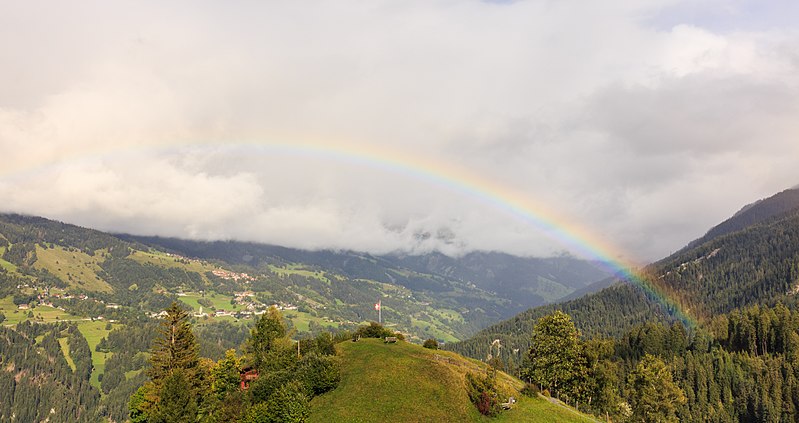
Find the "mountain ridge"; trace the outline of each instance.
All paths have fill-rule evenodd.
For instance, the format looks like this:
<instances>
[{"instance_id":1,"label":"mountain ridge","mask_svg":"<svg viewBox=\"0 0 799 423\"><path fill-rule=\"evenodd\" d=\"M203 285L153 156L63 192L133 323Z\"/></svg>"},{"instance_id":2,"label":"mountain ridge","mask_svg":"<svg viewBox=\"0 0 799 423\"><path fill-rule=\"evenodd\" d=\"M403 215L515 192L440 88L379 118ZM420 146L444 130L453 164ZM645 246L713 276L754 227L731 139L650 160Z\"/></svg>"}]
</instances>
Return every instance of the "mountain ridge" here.
<instances>
[{"instance_id":1,"label":"mountain ridge","mask_svg":"<svg viewBox=\"0 0 799 423\"><path fill-rule=\"evenodd\" d=\"M769 197L757 200L744 206L730 217L719 224L710 229L701 237L688 243L681 251L692 248L716 238L774 218L778 218L782 215L789 213L799 207L799 185L796 187L790 188L782 191Z\"/></svg>"},{"instance_id":2,"label":"mountain ridge","mask_svg":"<svg viewBox=\"0 0 799 423\"><path fill-rule=\"evenodd\" d=\"M450 258L440 254L425 257L392 255L377 256L356 252L306 251L271 245L230 241L204 242L165 238L110 234L40 217L17 215L0 215L0 257L9 281L38 281L38 285L76 291L106 302L156 312L174 300L186 301L199 312L193 295L208 290L232 297L237 292L254 291L253 303L275 303L298 308L296 321L302 331L328 326L350 325L376 318L370 306L382 297L385 303L384 318L421 339L432 337L445 341L461 339L488 324L534 305L552 302L604 276L604 272L591 263L568 257L543 259L521 258L499 253L473 253L463 258ZM520 274L507 269L523 266L531 276L505 283ZM246 275L250 279L232 280L226 275ZM175 297L179 292L187 292L189 297Z\"/></svg>"},{"instance_id":3,"label":"mountain ridge","mask_svg":"<svg viewBox=\"0 0 799 423\"><path fill-rule=\"evenodd\" d=\"M641 273L662 292L667 293L676 304L701 323L714 316L752 305L773 305L778 302L789 303L799 302L794 295L799 287L799 201L799 191L787 190L742 209L737 216L746 216L745 220L727 219L728 225L718 225L706 235L677 252L645 267ZM507 353L508 350L525 351L530 347L529 336L537 319L556 310L561 310L571 315L580 331L588 337L619 337L634 326L649 322L675 323L677 319L660 305L661 301L639 287L623 280L609 278L596 284L611 284L606 288L575 299L529 309L507 320L487 327L471 338L446 347L464 355L475 357L484 355L490 342L495 338L510 346L503 355L503 360L511 366L519 366L522 356ZM749 224L735 231L744 221Z\"/></svg>"}]
</instances>

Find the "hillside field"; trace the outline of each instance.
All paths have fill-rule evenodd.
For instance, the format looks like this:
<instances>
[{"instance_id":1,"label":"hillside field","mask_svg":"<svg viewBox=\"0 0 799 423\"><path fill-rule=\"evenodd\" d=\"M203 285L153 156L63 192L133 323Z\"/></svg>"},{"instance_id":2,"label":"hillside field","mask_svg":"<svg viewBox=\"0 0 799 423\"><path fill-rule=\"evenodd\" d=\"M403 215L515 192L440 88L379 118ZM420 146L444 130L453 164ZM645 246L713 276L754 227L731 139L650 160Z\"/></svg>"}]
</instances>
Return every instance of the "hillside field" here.
<instances>
[{"instance_id":1,"label":"hillside field","mask_svg":"<svg viewBox=\"0 0 799 423\"><path fill-rule=\"evenodd\" d=\"M469 400L466 390L465 375L469 372L484 375L486 364L445 351L425 349L417 345L401 342L387 345L378 339L362 339L357 342L346 341L337 345L342 362L341 381L338 388L313 400L309 422L347 421L354 422L398 421L417 422L487 422L491 421L554 422L590 422L594 420L569 408L551 403L542 397L530 398L518 394L523 385L519 380L500 372L497 381L504 400L511 395L519 399L513 410L504 412L498 419L483 417Z\"/></svg>"}]
</instances>

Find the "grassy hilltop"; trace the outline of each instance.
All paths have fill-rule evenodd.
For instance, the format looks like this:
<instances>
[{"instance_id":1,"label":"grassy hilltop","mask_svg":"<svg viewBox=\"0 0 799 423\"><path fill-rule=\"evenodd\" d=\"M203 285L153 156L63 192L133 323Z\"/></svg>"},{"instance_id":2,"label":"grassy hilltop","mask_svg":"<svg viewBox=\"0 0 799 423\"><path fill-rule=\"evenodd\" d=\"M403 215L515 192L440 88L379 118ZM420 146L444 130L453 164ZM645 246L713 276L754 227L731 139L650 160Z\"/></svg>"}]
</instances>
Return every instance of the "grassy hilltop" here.
<instances>
[{"instance_id":1,"label":"grassy hilltop","mask_svg":"<svg viewBox=\"0 0 799 423\"><path fill-rule=\"evenodd\" d=\"M414 422L432 421L445 422L487 422L491 421L550 422L588 422L595 421L571 409L551 403L542 397L530 398L520 395L518 391L523 385L521 381L503 373L498 373L498 384L505 397L512 395L520 400L512 410L503 412L498 418L488 418L480 415L467 396L465 376L468 372L484 374L486 366L481 362L465 358L452 352L425 349L417 345L401 342L394 344L384 344L380 339L363 339L358 342L343 342L337 346L342 360L341 381L336 389L313 400L309 422L362 422L385 421Z\"/></svg>"}]
</instances>

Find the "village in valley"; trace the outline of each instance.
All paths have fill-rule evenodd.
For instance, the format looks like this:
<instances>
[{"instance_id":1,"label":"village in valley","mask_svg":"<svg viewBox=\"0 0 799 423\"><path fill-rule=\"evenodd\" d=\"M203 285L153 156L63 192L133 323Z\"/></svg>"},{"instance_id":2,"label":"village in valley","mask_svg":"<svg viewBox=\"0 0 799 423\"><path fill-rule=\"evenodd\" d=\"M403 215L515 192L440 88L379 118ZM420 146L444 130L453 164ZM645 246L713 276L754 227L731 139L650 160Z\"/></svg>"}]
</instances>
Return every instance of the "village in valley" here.
<instances>
[{"instance_id":1,"label":"village in valley","mask_svg":"<svg viewBox=\"0 0 799 423\"><path fill-rule=\"evenodd\" d=\"M118 310L123 306L85 293L76 293L72 290L50 286L41 286L33 282L19 284L15 287L19 293L13 300L13 307L9 304L3 304L0 311L6 314L22 314L16 319L10 319L6 324L30 318L35 322L82 320L106 320L106 315L98 314L89 318L74 316L61 304L62 300L95 303L105 310ZM265 313L272 306L281 311L297 311L298 305L280 301L267 305L257 300L255 292L248 290L234 292L230 295L224 295L211 291L186 292L179 290L176 295L180 301L193 310L192 315L197 318L209 319L227 317L238 319L245 319ZM245 284L255 281L257 278L247 273L231 271L218 267L208 273L217 278ZM188 264L192 263L210 266L207 262L170 253L163 254L177 262ZM146 313L149 317L160 318L166 315L164 311ZM170 294L166 289L157 289L160 294ZM108 321L115 322L114 318Z\"/></svg>"}]
</instances>

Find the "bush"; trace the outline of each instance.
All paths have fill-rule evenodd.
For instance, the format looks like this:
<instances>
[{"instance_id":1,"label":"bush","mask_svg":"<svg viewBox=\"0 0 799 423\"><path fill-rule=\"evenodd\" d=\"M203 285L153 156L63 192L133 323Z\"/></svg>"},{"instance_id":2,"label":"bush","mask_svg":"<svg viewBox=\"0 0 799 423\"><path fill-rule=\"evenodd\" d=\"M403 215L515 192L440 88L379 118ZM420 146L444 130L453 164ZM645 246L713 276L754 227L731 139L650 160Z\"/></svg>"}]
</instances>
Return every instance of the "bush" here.
<instances>
[{"instance_id":1,"label":"bush","mask_svg":"<svg viewBox=\"0 0 799 423\"><path fill-rule=\"evenodd\" d=\"M302 385L297 382L292 382L282 386L270 396L267 401L258 403L251 407L242 422L249 423L272 423L285 422L289 423L300 422L304 422L307 418L310 411L308 397L304 394Z\"/></svg>"},{"instance_id":2,"label":"bush","mask_svg":"<svg viewBox=\"0 0 799 423\"><path fill-rule=\"evenodd\" d=\"M245 417L242 421L244 423L262 423L269 422L273 421L270 416L268 408L268 404L265 402L261 402L252 406L248 411Z\"/></svg>"},{"instance_id":3,"label":"bush","mask_svg":"<svg viewBox=\"0 0 799 423\"><path fill-rule=\"evenodd\" d=\"M315 396L327 392L336 388L340 380L340 366L336 357L328 356L322 356L314 354L309 354L302 358L299 364L297 375L304 385L309 396Z\"/></svg>"},{"instance_id":4,"label":"bush","mask_svg":"<svg viewBox=\"0 0 799 423\"><path fill-rule=\"evenodd\" d=\"M294 379L294 374L286 370L262 374L254 381L252 383L249 390L251 394L254 403L262 402L266 401L285 384Z\"/></svg>"},{"instance_id":5,"label":"bush","mask_svg":"<svg viewBox=\"0 0 799 423\"><path fill-rule=\"evenodd\" d=\"M548 389L543 389L545 390L541 391L541 394L546 397L551 397L551 393L550 392Z\"/></svg>"},{"instance_id":6,"label":"bush","mask_svg":"<svg viewBox=\"0 0 799 423\"><path fill-rule=\"evenodd\" d=\"M423 347L426 348L436 350L440 347L437 340L432 338L425 341L424 340Z\"/></svg>"},{"instance_id":7,"label":"bush","mask_svg":"<svg viewBox=\"0 0 799 423\"><path fill-rule=\"evenodd\" d=\"M361 326L354 334L363 338L376 338L395 337L399 340L405 341L405 336L399 332L395 332L391 330L386 328L380 324L376 322L370 322L369 326Z\"/></svg>"},{"instance_id":8,"label":"bush","mask_svg":"<svg viewBox=\"0 0 799 423\"><path fill-rule=\"evenodd\" d=\"M15 294L13 297L13 303L18 306L24 304L28 304L32 302L36 299L36 295Z\"/></svg>"},{"instance_id":9,"label":"bush","mask_svg":"<svg viewBox=\"0 0 799 423\"><path fill-rule=\"evenodd\" d=\"M493 410L496 408L497 401L493 395L489 392L481 392L478 401L476 405L480 413L487 416L494 416L498 414L498 411Z\"/></svg>"},{"instance_id":10,"label":"bush","mask_svg":"<svg viewBox=\"0 0 799 423\"><path fill-rule=\"evenodd\" d=\"M540 391L537 385L529 383L526 383L525 385L520 392L523 395L530 397L536 397L537 395Z\"/></svg>"},{"instance_id":11,"label":"bush","mask_svg":"<svg viewBox=\"0 0 799 423\"><path fill-rule=\"evenodd\" d=\"M210 416L204 421L211 423L238 422L241 421L247 411L248 402L246 396L246 391L236 391L227 393L223 400L211 400Z\"/></svg>"},{"instance_id":12,"label":"bush","mask_svg":"<svg viewBox=\"0 0 799 423\"><path fill-rule=\"evenodd\" d=\"M370 324L366 326L362 326L356 331L356 335L360 335L360 337L365 338L383 338L389 336L394 336L394 333L386 328L380 324L376 322L370 322Z\"/></svg>"},{"instance_id":13,"label":"bush","mask_svg":"<svg viewBox=\"0 0 799 423\"><path fill-rule=\"evenodd\" d=\"M467 385L467 392L471 401L478 409L481 414L488 416L496 416L501 412L501 408L495 386L493 380L487 376L480 377L468 372L466 375Z\"/></svg>"},{"instance_id":14,"label":"bush","mask_svg":"<svg viewBox=\"0 0 799 423\"><path fill-rule=\"evenodd\" d=\"M314 343L315 343L314 348L319 354L324 355L336 355L335 346L336 341L330 333L325 332L320 334L315 338Z\"/></svg>"}]
</instances>

